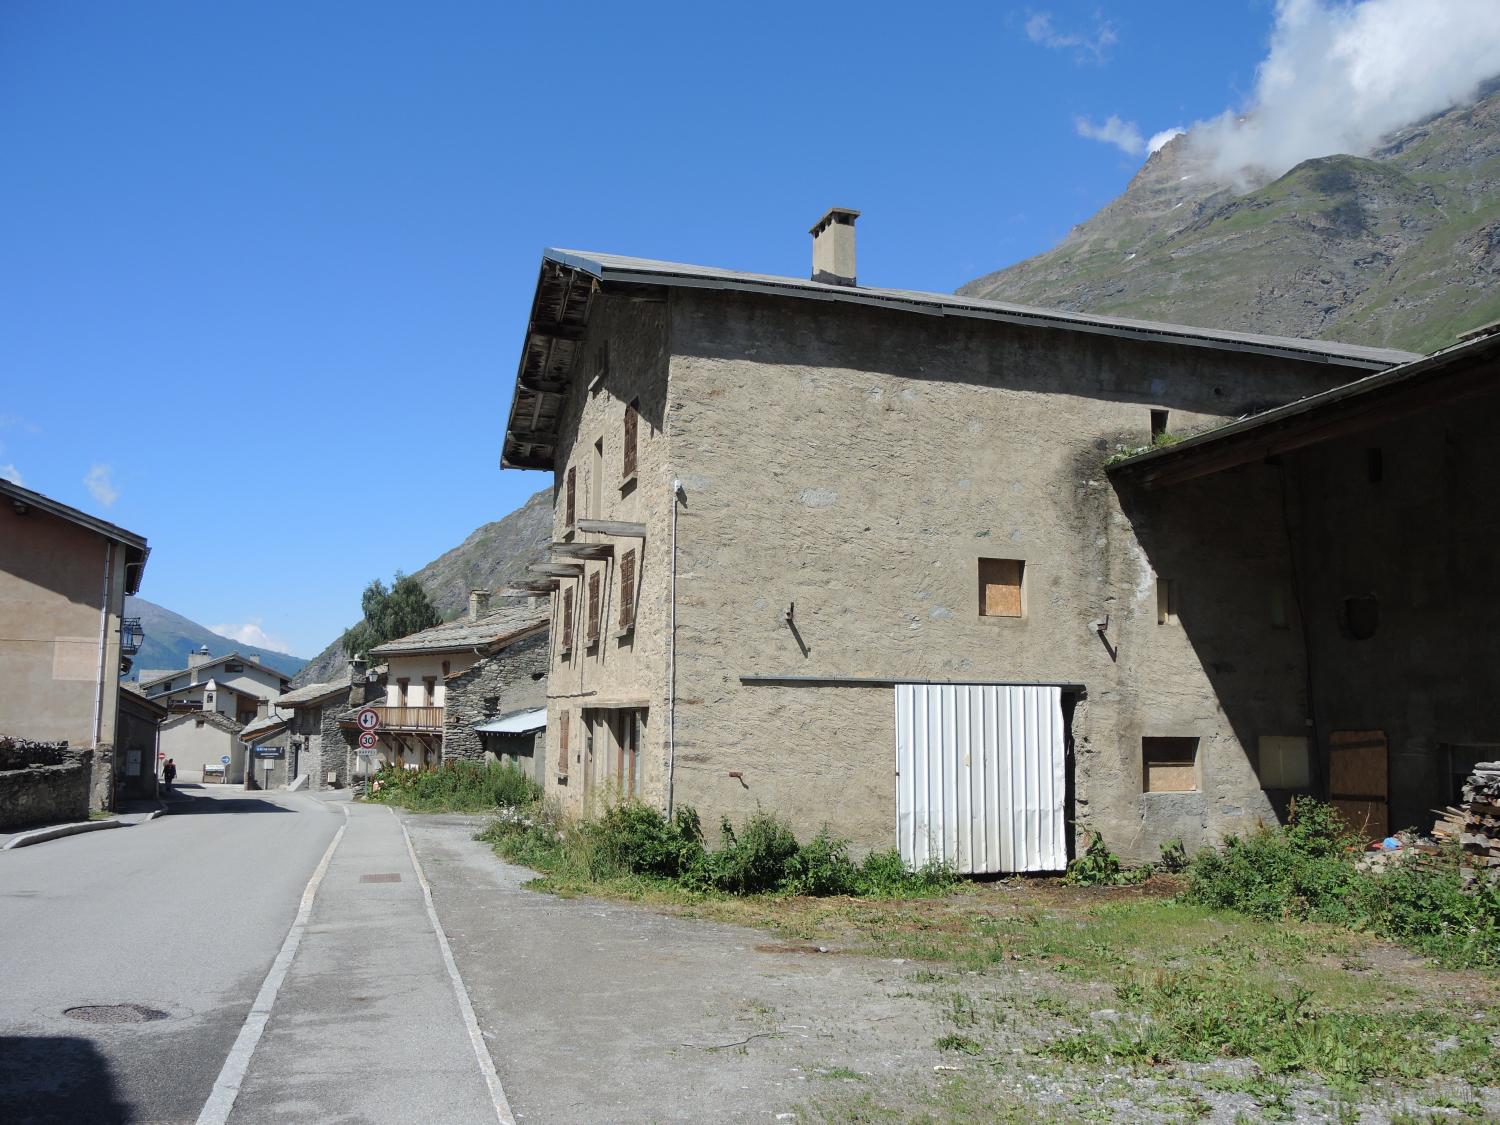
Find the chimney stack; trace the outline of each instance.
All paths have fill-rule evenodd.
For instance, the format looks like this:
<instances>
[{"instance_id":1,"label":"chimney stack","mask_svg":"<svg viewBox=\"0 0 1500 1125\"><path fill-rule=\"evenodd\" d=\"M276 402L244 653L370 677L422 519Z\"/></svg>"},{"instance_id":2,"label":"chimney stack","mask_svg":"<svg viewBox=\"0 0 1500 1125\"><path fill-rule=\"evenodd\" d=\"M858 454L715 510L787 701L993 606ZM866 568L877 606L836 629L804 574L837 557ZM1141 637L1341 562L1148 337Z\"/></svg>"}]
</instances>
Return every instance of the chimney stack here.
<instances>
[{"instance_id":1,"label":"chimney stack","mask_svg":"<svg viewBox=\"0 0 1500 1125\"><path fill-rule=\"evenodd\" d=\"M811 229L813 240L813 259L812 280L824 283L851 286L856 286L856 268L854 223L861 213L855 209L833 207Z\"/></svg>"},{"instance_id":2,"label":"chimney stack","mask_svg":"<svg viewBox=\"0 0 1500 1125\"><path fill-rule=\"evenodd\" d=\"M264 719L268 717L269 709L269 697L259 697L257 700L257 706L256 715L257 719Z\"/></svg>"},{"instance_id":3,"label":"chimney stack","mask_svg":"<svg viewBox=\"0 0 1500 1125\"><path fill-rule=\"evenodd\" d=\"M353 657L348 662L349 683L353 684L365 682L366 677L367 661L361 657Z\"/></svg>"},{"instance_id":4,"label":"chimney stack","mask_svg":"<svg viewBox=\"0 0 1500 1125\"><path fill-rule=\"evenodd\" d=\"M188 655L188 667L190 670L198 667L212 659L208 647L205 645L198 649L191 651Z\"/></svg>"},{"instance_id":5,"label":"chimney stack","mask_svg":"<svg viewBox=\"0 0 1500 1125\"><path fill-rule=\"evenodd\" d=\"M474 621L488 615L491 595L490 590L476 589L470 591L469 600L469 620Z\"/></svg>"}]
</instances>

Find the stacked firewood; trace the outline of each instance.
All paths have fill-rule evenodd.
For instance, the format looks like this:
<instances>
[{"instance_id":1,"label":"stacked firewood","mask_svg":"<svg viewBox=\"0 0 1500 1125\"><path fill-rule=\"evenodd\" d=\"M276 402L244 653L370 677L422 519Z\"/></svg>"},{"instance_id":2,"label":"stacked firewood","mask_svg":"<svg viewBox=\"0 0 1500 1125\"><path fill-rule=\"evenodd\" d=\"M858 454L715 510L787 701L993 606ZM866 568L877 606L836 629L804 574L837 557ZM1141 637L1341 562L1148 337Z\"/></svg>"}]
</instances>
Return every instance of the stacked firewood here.
<instances>
[{"instance_id":1,"label":"stacked firewood","mask_svg":"<svg viewBox=\"0 0 1500 1125\"><path fill-rule=\"evenodd\" d=\"M1441 810L1433 834L1440 839L1456 840L1460 845L1468 863L1478 870L1500 868L1500 762L1478 763L1462 790L1462 805Z\"/></svg>"}]
</instances>

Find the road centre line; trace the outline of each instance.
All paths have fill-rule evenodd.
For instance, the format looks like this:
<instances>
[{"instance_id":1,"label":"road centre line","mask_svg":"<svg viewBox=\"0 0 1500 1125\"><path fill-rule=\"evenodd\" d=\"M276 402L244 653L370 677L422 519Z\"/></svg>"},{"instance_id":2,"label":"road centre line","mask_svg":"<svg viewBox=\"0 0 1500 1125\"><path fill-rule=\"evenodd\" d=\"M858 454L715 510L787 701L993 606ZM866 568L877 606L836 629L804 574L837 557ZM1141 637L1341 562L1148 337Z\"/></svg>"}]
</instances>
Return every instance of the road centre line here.
<instances>
[{"instance_id":1,"label":"road centre line","mask_svg":"<svg viewBox=\"0 0 1500 1125\"><path fill-rule=\"evenodd\" d=\"M231 1112L255 1050L267 1024L279 990L289 970L308 923L315 897L349 822L349 809L346 804L342 809L344 818L304 890L298 912L276 957L263 982L217 1078L214 1086L197 1119L197 1125L224 1125Z\"/></svg>"},{"instance_id":2,"label":"road centre line","mask_svg":"<svg viewBox=\"0 0 1500 1125\"><path fill-rule=\"evenodd\" d=\"M500 1125L517 1125L513 1115L474 1011L434 905L430 886L415 851L404 821L397 816L411 861L423 893L427 913L435 934L479 1066L489 1090ZM387 811L396 816L391 806L386 806Z\"/></svg>"}]
</instances>

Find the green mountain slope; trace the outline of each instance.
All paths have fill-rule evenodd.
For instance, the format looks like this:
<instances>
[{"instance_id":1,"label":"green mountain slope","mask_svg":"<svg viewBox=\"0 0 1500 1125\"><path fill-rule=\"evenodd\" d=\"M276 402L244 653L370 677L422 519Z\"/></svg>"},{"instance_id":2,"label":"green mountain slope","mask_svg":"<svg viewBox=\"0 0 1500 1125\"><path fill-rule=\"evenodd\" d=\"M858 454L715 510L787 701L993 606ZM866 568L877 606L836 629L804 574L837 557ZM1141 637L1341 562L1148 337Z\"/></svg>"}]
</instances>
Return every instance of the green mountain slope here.
<instances>
[{"instance_id":1,"label":"green mountain slope","mask_svg":"<svg viewBox=\"0 0 1500 1125\"><path fill-rule=\"evenodd\" d=\"M140 651L135 658L129 679L138 679L141 669L181 669L187 666L187 653L204 645L216 656L236 651L288 675L298 673L307 662L300 658L242 643L212 632L195 622L143 598L128 596L125 600L124 617L140 617L145 638Z\"/></svg>"},{"instance_id":2,"label":"green mountain slope","mask_svg":"<svg viewBox=\"0 0 1500 1125\"><path fill-rule=\"evenodd\" d=\"M1479 101L1398 131L1368 157L1337 155L1306 161L1275 180L1243 194L1208 179L1191 134L1179 137L1149 159L1123 195L1073 231L1056 249L968 283L958 292L1019 303L1189 324L1429 351L1453 342L1460 331L1500 318L1500 86L1491 82Z\"/></svg>"},{"instance_id":3,"label":"green mountain slope","mask_svg":"<svg viewBox=\"0 0 1500 1125\"><path fill-rule=\"evenodd\" d=\"M525 578L527 566L545 559L553 525L552 494L550 487L533 494L523 506L500 520L485 524L468 536L464 542L414 573L445 620L467 611L469 590L500 588ZM337 639L309 662L294 680L297 685L327 681L344 675L348 658Z\"/></svg>"}]
</instances>

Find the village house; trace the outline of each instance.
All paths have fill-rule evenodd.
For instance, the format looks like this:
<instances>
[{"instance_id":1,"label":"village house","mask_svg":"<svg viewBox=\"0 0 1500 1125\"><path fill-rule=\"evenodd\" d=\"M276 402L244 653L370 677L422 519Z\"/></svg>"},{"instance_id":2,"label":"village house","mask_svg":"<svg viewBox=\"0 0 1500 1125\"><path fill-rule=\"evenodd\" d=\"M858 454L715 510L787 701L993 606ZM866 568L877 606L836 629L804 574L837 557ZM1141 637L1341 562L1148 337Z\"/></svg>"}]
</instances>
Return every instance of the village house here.
<instances>
[{"instance_id":1,"label":"village house","mask_svg":"<svg viewBox=\"0 0 1500 1125\"><path fill-rule=\"evenodd\" d=\"M1434 809L1458 802L1461 786L1478 762L1500 758L1500 700L1483 687L1485 671L1500 666L1500 620L1489 600L1500 557L1500 476L1489 453L1500 417L1500 326L1490 326L1450 349L1119 462L1109 470L1134 533L1156 574L1157 624L1147 614L1131 618L1117 643L1172 652L1171 664L1201 666L1237 744L1245 749L1279 811L1296 792L1324 795L1374 838L1400 827L1430 827ZM1181 788L1212 784L1218 756L1198 749L1198 775L1182 775ZM1193 803L1191 794L1162 798Z\"/></svg>"},{"instance_id":2,"label":"village house","mask_svg":"<svg viewBox=\"0 0 1500 1125\"><path fill-rule=\"evenodd\" d=\"M238 737L244 725L227 715L214 710L178 709L170 711L160 724L158 740L159 752L166 759L172 760L178 769L178 781L183 783L215 779L238 785L244 783L244 753Z\"/></svg>"},{"instance_id":3,"label":"village house","mask_svg":"<svg viewBox=\"0 0 1500 1125\"><path fill-rule=\"evenodd\" d=\"M549 793L580 814L604 795L634 794L664 809L693 805L706 826L771 809L807 837L825 824L863 849L897 846L911 863L942 857L971 872L1061 869L1084 829L1095 829L1130 859L1154 859L1159 842L1179 836L1190 850L1276 816L1277 801L1257 772L1259 738L1304 735L1292 713L1266 711L1250 731L1220 709L1218 675L1159 620L1157 571L1105 469L1115 453L1215 427L1416 358L1389 350L1043 310L959 296L868 288L856 281L853 212L834 208L815 227L811 280L571 251L544 252L505 437L502 466L553 471L556 497L553 560L536 571L555 609L548 696ZM1203 526L1236 531L1234 510L1198 512ZM1210 560L1170 575L1187 587Z\"/></svg>"},{"instance_id":4,"label":"village house","mask_svg":"<svg viewBox=\"0 0 1500 1125\"><path fill-rule=\"evenodd\" d=\"M545 706L548 651L548 612L537 597L523 596L493 611L490 591L472 591L466 616L374 647L369 655L387 661L385 701L373 705L380 718L371 767L433 768L444 761L492 759L503 753L537 774L536 728L522 717ZM357 706L340 719L353 742ZM502 744L486 745L486 739L498 735L512 736Z\"/></svg>"},{"instance_id":5,"label":"village house","mask_svg":"<svg viewBox=\"0 0 1500 1125\"><path fill-rule=\"evenodd\" d=\"M139 677L140 688L146 696L171 708L194 707L227 715L242 725L254 720L261 700L273 698L290 688L290 677L251 658L232 652L216 657L204 646L187 654L187 667L177 669L143 669Z\"/></svg>"},{"instance_id":6,"label":"village house","mask_svg":"<svg viewBox=\"0 0 1500 1125\"><path fill-rule=\"evenodd\" d=\"M138 592L149 551L146 538L0 478L0 735L48 743L67 742L69 750L91 752L90 804L93 809L112 809L119 770L133 763L140 771L151 767L141 759L115 759L120 676L142 641L138 620L122 618L124 597Z\"/></svg>"},{"instance_id":7,"label":"village house","mask_svg":"<svg viewBox=\"0 0 1500 1125\"><path fill-rule=\"evenodd\" d=\"M352 775L353 742L338 724L341 716L364 706L371 698L384 698L384 667L367 671L364 659L350 661L346 679L309 684L282 694L276 701L277 709L290 713L290 747L294 764L290 771L293 781L306 776L308 786L313 789L340 788L351 784Z\"/></svg>"},{"instance_id":8,"label":"village house","mask_svg":"<svg viewBox=\"0 0 1500 1125\"><path fill-rule=\"evenodd\" d=\"M157 795L158 779L156 770L159 748L160 726L169 713L166 707L143 696L130 682L121 683L118 699L118 718L116 738L116 796L127 798L151 798Z\"/></svg>"},{"instance_id":9,"label":"village house","mask_svg":"<svg viewBox=\"0 0 1500 1125\"><path fill-rule=\"evenodd\" d=\"M297 750L292 748L293 740L290 729L293 713L289 710L284 712L268 700L260 700L255 717L240 730L238 738L242 751L246 788L263 789L286 787L298 776Z\"/></svg>"}]
</instances>

